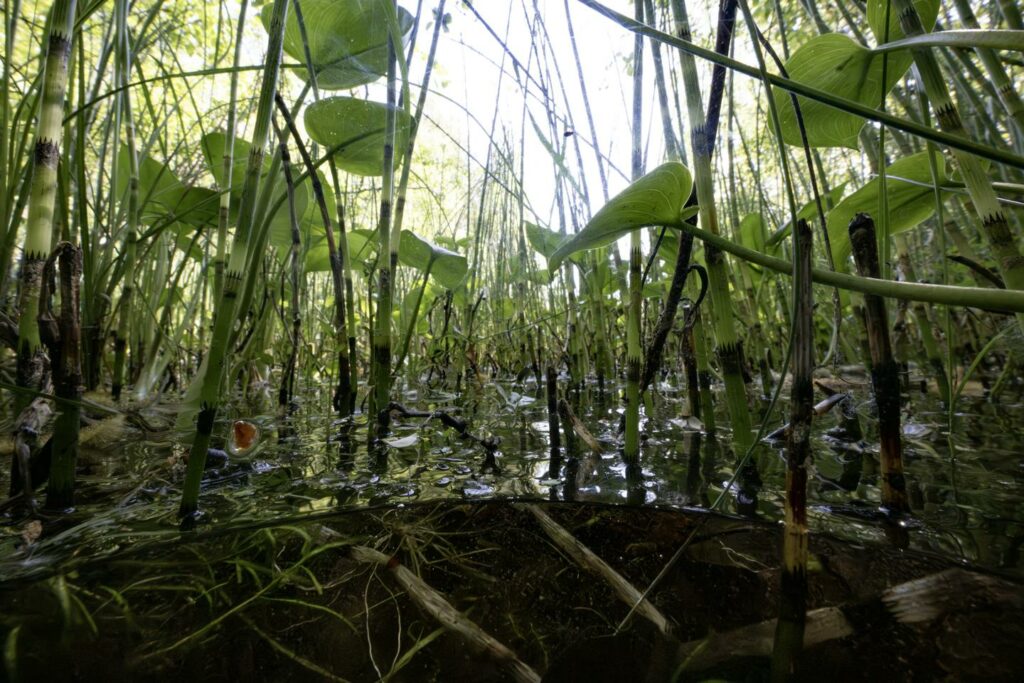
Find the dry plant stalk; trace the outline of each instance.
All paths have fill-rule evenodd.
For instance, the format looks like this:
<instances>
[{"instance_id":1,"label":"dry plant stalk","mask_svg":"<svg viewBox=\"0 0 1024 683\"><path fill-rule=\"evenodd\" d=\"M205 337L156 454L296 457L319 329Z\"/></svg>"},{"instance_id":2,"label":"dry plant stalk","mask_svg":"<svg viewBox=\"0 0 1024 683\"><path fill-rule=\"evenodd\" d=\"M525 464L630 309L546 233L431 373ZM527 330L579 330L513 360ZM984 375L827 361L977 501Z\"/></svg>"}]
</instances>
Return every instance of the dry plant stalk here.
<instances>
[{"instance_id":1,"label":"dry plant stalk","mask_svg":"<svg viewBox=\"0 0 1024 683\"><path fill-rule=\"evenodd\" d=\"M650 602L644 598L639 590L554 520L536 505L528 504L519 506L532 514L552 541L583 568L605 580L623 602L630 606L637 605L636 611L653 624L662 634L671 635L672 631L671 622Z\"/></svg>"},{"instance_id":2,"label":"dry plant stalk","mask_svg":"<svg viewBox=\"0 0 1024 683\"><path fill-rule=\"evenodd\" d=\"M351 550L352 557L360 562L384 566L418 606L429 614L446 628L457 633L467 640L473 647L488 654L498 661L506 665L514 680L526 683L538 683L542 679L533 669L519 659L511 650L491 636L461 613L439 593L394 557L390 557L379 551L365 546L354 546Z\"/></svg>"}]
</instances>

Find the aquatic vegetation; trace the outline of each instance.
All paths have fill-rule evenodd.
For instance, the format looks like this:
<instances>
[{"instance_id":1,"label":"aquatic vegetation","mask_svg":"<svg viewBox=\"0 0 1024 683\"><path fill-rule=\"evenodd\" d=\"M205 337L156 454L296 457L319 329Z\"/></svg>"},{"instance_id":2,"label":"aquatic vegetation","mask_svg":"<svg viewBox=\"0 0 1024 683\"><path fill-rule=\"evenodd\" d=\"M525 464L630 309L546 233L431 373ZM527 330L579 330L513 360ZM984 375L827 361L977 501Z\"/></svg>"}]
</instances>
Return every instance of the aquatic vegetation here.
<instances>
[{"instance_id":1,"label":"aquatic vegetation","mask_svg":"<svg viewBox=\"0 0 1024 683\"><path fill-rule=\"evenodd\" d=\"M1024 210L1024 32L1012 0L869 0L857 3L660 0L493 3L351 0L195 3L55 0L51 6L5 4L0 122L0 388L4 389L0 625L7 678L96 677L112 650L126 653L113 676L171 678L245 673L338 680L563 680L584 659L597 679L820 678L844 669L841 642L855 650L865 678L896 675L889 662L907 662L924 676L1009 676L1022 665L999 644L1020 638L1024 476L1019 466L1024 368ZM948 633L989 633L967 648L950 647Z\"/></svg>"}]
</instances>

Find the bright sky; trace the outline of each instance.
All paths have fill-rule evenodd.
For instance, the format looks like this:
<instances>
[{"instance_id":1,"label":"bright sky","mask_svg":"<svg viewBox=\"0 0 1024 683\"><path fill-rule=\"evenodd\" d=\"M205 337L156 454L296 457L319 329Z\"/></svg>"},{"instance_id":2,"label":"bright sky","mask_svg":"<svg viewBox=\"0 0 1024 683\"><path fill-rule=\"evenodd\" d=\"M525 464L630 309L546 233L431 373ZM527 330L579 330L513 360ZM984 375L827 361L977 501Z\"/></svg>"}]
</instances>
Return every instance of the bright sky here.
<instances>
[{"instance_id":1,"label":"bright sky","mask_svg":"<svg viewBox=\"0 0 1024 683\"><path fill-rule=\"evenodd\" d=\"M477 0L473 6L496 33L503 38L512 54L539 79L545 68L550 70L556 117L571 119L580 141L592 206L595 212L602 202L602 193L577 71L569 38L565 0ZM575 0L567 0L599 142L603 153L611 159L615 169L608 169L609 192L613 195L627 185L630 165L630 126L632 34ZM511 62L494 38L459 0L449 0L445 10L453 15L449 33L443 34L437 57L443 74L431 86L459 102L468 102L468 110L487 128L498 104L498 132L503 124L518 138L522 120L523 93L517 84ZM529 201L543 223L556 227L557 215L553 207L554 164L548 151L538 138L528 117L526 121L526 171L524 183ZM645 45L645 137L648 169L663 161L664 148L654 89L654 72L649 47ZM530 27L537 11L550 44L546 67L538 68L536 55L531 58ZM441 113L450 133L466 135L465 114L438 98L428 102L428 110ZM697 24L696 39L710 45L713 41L706 19L717 11L706 7L706 0L689 3ZM529 112L548 135L546 114L535 85L528 100ZM471 148L481 161L486 157L487 132L470 123ZM631 16L634 10L627 0L606 0L605 5ZM565 162L574 172L577 167L574 149L569 148ZM506 76L501 80L498 66L504 57ZM415 11L414 0L403 0L408 9ZM561 126L556 144L562 140ZM561 87L555 70L561 74Z\"/></svg>"},{"instance_id":2,"label":"bright sky","mask_svg":"<svg viewBox=\"0 0 1024 683\"><path fill-rule=\"evenodd\" d=\"M630 166L631 104L633 35L575 0L475 0L474 7L522 65L529 65L531 76L546 83L555 102L555 117L571 121L579 138L592 211L598 210L604 200L568 31L566 3L570 12L601 151L613 164L606 168L610 196L627 186ZM556 229L559 222L554 200L554 161L535 131L529 113L548 137L547 115L536 85L529 85L528 116L523 123L523 95L510 58L462 0L447 0L445 11L452 16L448 32L442 32L425 112L463 146L467 144L476 160L483 164L490 142L489 130L496 111L495 140L510 138L518 154L520 138L525 127L525 187L528 205L536 215L526 217ZM645 122L646 168L652 168L663 160L664 151L649 43L645 43ZM712 22L717 14L716 0L691 0L687 3L694 26L694 40L702 45L713 46ZM431 13L439 0L423 0L423 19L409 78L416 84L421 79L433 27ZM250 7L243 61L257 64L266 50L266 34L257 16L259 8ZM429 145L441 147L445 156L464 160L466 154L427 120L421 129ZM631 17L634 10L630 0L604 0L605 5ZM370 99L385 101L384 80L368 86ZM574 175L579 172L574 148L566 149L566 165ZM531 41L540 49L547 43L546 65L531 53ZM416 12L417 0L399 0L399 4L411 13ZM703 82L710 76L710 66L698 63ZM564 128L560 122L555 144L562 144ZM474 183L482 176L481 166L474 164ZM531 25L539 34L535 42L530 39ZM663 60L679 59L663 50ZM548 69L552 82L540 77ZM546 29L547 41L540 37Z\"/></svg>"}]
</instances>

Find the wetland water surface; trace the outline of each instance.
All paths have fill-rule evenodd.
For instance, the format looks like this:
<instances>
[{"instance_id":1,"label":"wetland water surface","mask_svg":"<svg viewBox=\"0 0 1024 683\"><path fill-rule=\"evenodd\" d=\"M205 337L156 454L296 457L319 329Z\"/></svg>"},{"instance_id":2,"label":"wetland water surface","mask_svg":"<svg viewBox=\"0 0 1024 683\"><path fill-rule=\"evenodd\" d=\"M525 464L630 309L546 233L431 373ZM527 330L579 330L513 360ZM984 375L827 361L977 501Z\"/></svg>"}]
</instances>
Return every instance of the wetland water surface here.
<instances>
[{"instance_id":1,"label":"wetland water surface","mask_svg":"<svg viewBox=\"0 0 1024 683\"><path fill-rule=\"evenodd\" d=\"M485 448L435 420L395 416L386 446L367 450L365 422L339 425L310 404L285 419L240 401L217 431L228 436L234 417L259 425L259 442L247 452L215 460L204 481L203 517L194 533L179 533L176 516L185 447L171 432L145 432L119 419L84 436L88 471L81 479L78 509L61 519L33 518L6 509L1 601L5 620L21 627L9 645L8 673L48 677L59 660L63 677L96 678L117 648L119 675L132 678L227 677L233 671L298 680L317 679L493 680L522 678L502 654L474 654L429 618L410 588L385 576L404 565L505 646L525 668L556 681L592 667L619 681L613 661L636 661L652 680L711 671L745 679L765 669L764 635L688 649L709 635L764 623L776 615L779 535L785 470L781 449L764 443L737 476L728 432L704 435L698 422L681 418L681 398L665 384L645 425L640 472L626 472L618 448L619 405L592 387L579 396L579 416L601 447L596 453L580 441L578 459L565 458L558 477L551 474L546 402L533 384L490 382L458 395L424 387L404 393L407 408L452 411L473 435L500 443L492 467ZM849 440L839 409L816 419L809 499L813 557L809 609L843 606L850 623L807 651L802 676L904 677L895 660L910 659L923 680L980 667L994 677L1009 676L1020 664L993 649L1020 628L1020 547L1024 537L1024 461L1016 449L1024 404L1008 390L999 404L966 397L949 438L944 407L930 395L912 391L904 409L905 463L914 516L893 524L878 513L875 423L864 378L851 373L828 381L850 392L863 430L861 440ZM1006 614L987 613L984 600L913 627L894 621L883 606L883 590L961 565L998 573ZM553 546L519 501L579 503L545 506L551 516L642 591L693 531L693 542L651 598L673 625L667 634L642 618L611 639L629 608L606 585ZM942 641L956 631L983 627L996 630L986 642L951 650ZM378 549L390 563L380 564L353 556L353 547ZM716 516L703 512L724 494ZM765 432L782 425L777 410Z\"/></svg>"}]
</instances>

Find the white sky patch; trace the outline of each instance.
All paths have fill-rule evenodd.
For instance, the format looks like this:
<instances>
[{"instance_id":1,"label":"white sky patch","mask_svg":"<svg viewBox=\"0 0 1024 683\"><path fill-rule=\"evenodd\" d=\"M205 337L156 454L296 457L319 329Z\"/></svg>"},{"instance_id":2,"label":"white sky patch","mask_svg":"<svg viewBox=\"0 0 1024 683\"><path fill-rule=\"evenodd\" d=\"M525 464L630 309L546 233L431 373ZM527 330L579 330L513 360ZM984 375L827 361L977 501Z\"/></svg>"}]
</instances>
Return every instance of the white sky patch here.
<instances>
[{"instance_id":1,"label":"white sky patch","mask_svg":"<svg viewBox=\"0 0 1024 683\"><path fill-rule=\"evenodd\" d=\"M536 130L550 137L546 107L537 84L529 81L525 93L519 84L528 80L520 69L518 81L512 59L461 0L448 0L444 11L452 16L448 31L442 31L419 140L435 147L464 168L466 155L460 145L471 153L473 182L478 183L491 141L492 119L495 140L509 139L518 156L523 135L523 183L527 206L525 218L557 230L560 222L554 195L556 164ZM569 37L565 0L476 0L472 5L504 42L512 56L548 88L558 125L551 143L558 145L579 141L583 170L582 176L574 147L564 146L564 162L578 188L587 187L592 213L603 205L603 193L576 65ZM606 173L610 197L629 185L633 34L575 0L568 0L599 149L607 159ZM649 40L644 43L644 122L645 168L649 170L665 160L665 150ZM410 74L413 103L418 95L433 26L432 12L437 0L423 0L423 15ZM717 1L693 0L688 5L695 43L713 48ZM261 63L266 46L266 34L258 18L259 8L250 7L242 63ZM349 92L332 92L385 101L384 79ZM667 71L671 65L678 73L678 53L663 45L660 52ZM632 17L632 1L606 0L606 6ZM738 57L744 59L748 49L741 20L737 17ZM705 98L712 65L697 61ZM456 237L464 237L467 221L450 225ZM676 119L676 133L688 150L689 138ZM414 15L417 9L415 0L401 0L400 5ZM293 77L288 94L297 95L302 85ZM567 208L565 230L575 230ZM685 122L685 101L676 105ZM226 89L227 79L218 79L218 86ZM240 97L252 92L241 86ZM578 221L587 219L584 207ZM237 4L230 12L237 17Z\"/></svg>"}]
</instances>

